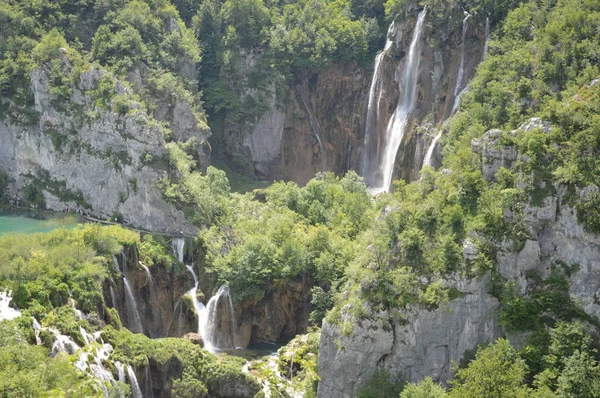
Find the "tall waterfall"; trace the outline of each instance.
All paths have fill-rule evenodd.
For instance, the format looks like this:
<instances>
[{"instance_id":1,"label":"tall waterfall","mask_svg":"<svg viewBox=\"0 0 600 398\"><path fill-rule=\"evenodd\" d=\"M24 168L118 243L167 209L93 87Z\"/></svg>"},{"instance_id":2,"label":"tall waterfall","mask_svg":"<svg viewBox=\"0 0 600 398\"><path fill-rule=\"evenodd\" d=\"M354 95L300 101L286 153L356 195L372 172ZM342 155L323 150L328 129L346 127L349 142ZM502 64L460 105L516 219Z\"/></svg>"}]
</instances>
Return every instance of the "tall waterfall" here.
<instances>
[{"instance_id":1,"label":"tall waterfall","mask_svg":"<svg viewBox=\"0 0 600 398\"><path fill-rule=\"evenodd\" d=\"M375 59L373 76L369 92L369 96L366 121L363 153L361 165L362 169L361 171L366 180L367 184L372 186L377 183L371 179L377 172L379 166L378 157L381 133L380 130L381 126L380 122L380 105L381 97L383 92L382 85L383 80L380 75L380 67L382 59L386 56L387 52L395 40L396 31L395 20L389 26L386 37L386 43L382 52L377 55Z\"/></svg>"},{"instance_id":2,"label":"tall waterfall","mask_svg":"<svg viewBox=\"0 0 600 398\"><path fill-rule=\"evenodd\" d=\"M467 22L471 15L472 14L466 13L466 15L462 22L461 52L461 59L459 69L456 80L454 91L454 103L451 112L450 116L454 114L458 108L460 101L460 94L462 94L463 84L465 72L464 68L465 60L465 42L467 31Z\"/></svg>"},{"instance_id":3,"label":"tall waterfall","mask_svg":"<svg viewBox=\"0 0 600 398\"><path fill-rule=\"evenodd\" d=\"M378 117L378 110L373 107L378 107L381 96L381 88L379 66L382 58L389 48L389 38L383 53L376 58L376 69L371 87L368 107L367 128L365 135L364 167L363 174L373 193L388 191L391 185L396 155L403 138L409 117L414 107L416 98L416 88L421 54L421 36L423 24L427 9L423 9L419 14L410 45L403 68L397 72L401 77L398 83L401 95L383 136L379 135L379 129L373 120L369 120L369 115Z\"/></svg>"},{"instance_id":4,"label":"tall waterfall","mask_svg":"<svg viewBox=\"0 0 600 398\"><path fill-rule=\"evenodd\" d=\"M137 333L143 333L143 328L140 315L138 309L136 301L129 283L127 277L124 277L123 279L125 290L126 307L128 315L128 319L129 323L128 327L132 332Z\"/></svg>"}]
</instances>

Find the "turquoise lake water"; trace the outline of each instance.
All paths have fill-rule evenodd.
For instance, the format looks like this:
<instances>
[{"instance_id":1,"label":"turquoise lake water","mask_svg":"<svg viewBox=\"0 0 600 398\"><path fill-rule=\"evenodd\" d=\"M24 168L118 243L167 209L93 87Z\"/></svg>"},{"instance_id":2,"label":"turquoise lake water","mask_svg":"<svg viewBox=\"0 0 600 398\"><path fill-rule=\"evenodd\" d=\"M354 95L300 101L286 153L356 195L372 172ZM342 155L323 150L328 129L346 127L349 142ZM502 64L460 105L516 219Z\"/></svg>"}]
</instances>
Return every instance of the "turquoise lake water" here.
<instances>
[{"instance_id":1,"label":"turquoise lake water","mask_svg":"<svg viewBox=\"0 0 600 398\"><path fill-rule=\"evenodd\" d=\"M28 234L42 232L48 232L58 228L71 228L82 222L77 216L58 213L46 213L23 211L0 211L0 236L12 232Z\"/></svg>"}]
</instances>

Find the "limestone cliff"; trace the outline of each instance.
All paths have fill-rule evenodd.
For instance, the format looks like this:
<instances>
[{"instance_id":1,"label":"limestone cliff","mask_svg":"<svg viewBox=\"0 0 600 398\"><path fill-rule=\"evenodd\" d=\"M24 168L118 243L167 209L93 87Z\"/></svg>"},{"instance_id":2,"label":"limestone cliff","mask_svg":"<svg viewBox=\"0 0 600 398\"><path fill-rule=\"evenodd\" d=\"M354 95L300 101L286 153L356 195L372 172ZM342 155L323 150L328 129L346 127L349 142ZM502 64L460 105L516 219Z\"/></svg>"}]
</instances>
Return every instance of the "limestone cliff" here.
<instances>
[{"instance_id":1,"label":"limestone cliff","mask_svg":"<svg viewBox=\"0 0 600 398\"><path fill-rule=\"evenodd\" d=\"M438 381L447 381L452 375L452 361L458 362L479 344L490 342L501 336L506 336L518 347L522 344L524 336L504 328L500 321L500 303L493 294L494 290L489 272L482 277L470 279L457 275L446 278L445 285L458 291L457 297L436 309L430 309L420 306L412 306L402 311L402 316L391 316L387 313L371 313L366 320L356 320L343 308L341 318L355 325L350 333L344 333L340 326L324 322L319 357L319 397L353 397L358 386L366 380L374 369L385 369L394 375L401 375L411 381L418 381L429 375ZM565 304L573 299L590 320L597 320L600 315L597 293L600 288L600 236L584 231L569 201L569 195L561 185L553 186L553 192L540 201L528 200L523 210L523 224L527 238L516 247L513 242L503 242L498 249L495 268L502 284L515 284L518 294L525 294L535 288L535 279L544 280L557 270L568 279L568 292L564 292ZM479 140L473 142L473 148L482 156L483 175L489 179L499 167L513 168L521 156L512 145L502 144L497 130L492 130ZM477 249L468 237L463 244L463 260L467 262L477 256ZM536 118L521 126L521 130L536 128L548 130L550 126ZM504 209L504 217L509 219L517 216L511 209ZM527 179L527 175L519 175L523 185Z\"/></svg>"},{"instance_id":2,"label":"limestone cliff","mask_svg":"<svg viewBox=\"0 0 600 398\"><path fill-rule=\"evenodd\" d=\"M69 209L80 210L98 218L117 217L133 226L154 231L194 234L196 230L185 218L183 213L165 201L156 184L158 179L168 177L168 170L165 166L164 137L157 123L143 108L130 89L104 70L90 67L78 74L73 73L73 83L67 87L69 96L60 100L56 98L49 68L44 65L32 71L30 87L34 100L33 119L24 123L8 118L0 121L0 169L9 176L8 196L13 204L28 205L58 211ZM64 53L61 60L63 71L71 74L72 64ZM193 116L189 110L176 115L179 125L186 125L185 119ZM207 136L207 132L196 132L197 139L202 142ZM181 136L192 134L182 126ZM104 92L108 84L108 93ZM109 99L102 97L107 94Z\"/></svg>"}]
</instances>

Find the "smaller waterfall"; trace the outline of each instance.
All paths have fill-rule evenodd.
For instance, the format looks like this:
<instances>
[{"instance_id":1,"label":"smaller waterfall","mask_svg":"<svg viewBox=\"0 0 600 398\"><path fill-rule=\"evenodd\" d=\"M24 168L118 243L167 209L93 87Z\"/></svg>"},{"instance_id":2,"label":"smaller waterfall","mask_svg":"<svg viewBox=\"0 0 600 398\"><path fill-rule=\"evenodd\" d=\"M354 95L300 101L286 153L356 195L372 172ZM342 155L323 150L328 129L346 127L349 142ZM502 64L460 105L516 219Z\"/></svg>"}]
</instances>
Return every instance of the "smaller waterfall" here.
<instances>
[{"instance_id":1,"label":"smaller waterfall","mask_svg":"<svg viewBox=\"0 0 600 398\"><path fill-rule=\"evenodd\" d=\"M486 17L485 32L484 47L482 53L482 60L483 62L486 58L488 50L490 37L490 24L489 17Z\"/></svg>"},{"instance_id":2,"label":"smaller waterfall","mask_svg":"<svg viewBox=\"0 0 600 398\"><path fill-rule=\"evenodd\" d=\"M231 292L229 285L225 284L220 287L217 292L209 301L206 307L205 314L202 318L201 330L203 331L202 335L205 345L208 350L223 350L235 348L233 338L236 324Z\"/></svg>"},{"instance_id":3,"label":"smaller waterfall","mask_svg":"<svg viewBox=\"0 0 600 398\"><path fill-rule=\"evenodd\" d=\"M467 31L467 22L471 15L471 14L464 12L467 14L463 20L462 25L461 48L461 59L454 90L454 96L455 100L451 111L451 115L455 113L460 103L460 95L462 92L463 87L463 83L465 72L464 68L465 64L465 43Z\"/></svg>"},{"instance_id":4,"label":"smaller waterfall","mask_svg":"<svg viewBox=\"0 0 600 398\"><path fill-rule=\"evenodd\" d=\"M117 259L116 256L113 255L113 262L114 266L117 271L121 272L119 264Z\"/></svg>"},{"instance_id":5,"label":"smaller waterfall","mask_svg":"<svg viewBox=\"0 0 600 398\"><path fill-rule=\"evenodd\" d=\"M118 381L122 383L126 383L124 366L121 362L117 361L116 360L114 364L117 371Z\"/></svg>"},{"instance_id":6,"label":"smaller waterfall","mask_svg":"<svg viewBox=\"0 0 600 398\"><path fill-rule=\"evenodd\" d=\"M321 171L325 171L326 167L326 153L324 149L320 135L321 130L317 120L307 103L299 89L296 89L302 103L309 117L309 122L312 131L317 140L319 147L320 153L322 157L321 166Z\"/></svg>"},{"instance_id":7,"label":"smaller waterfall","mask_svg":"<svg viewBox=\"0 0 600 398\"><path fill-rule=\"evenodd\" d=\"M118 312L118 308L116 295L113 288L112 283L110 286L109 284L110 295L111 293L111 298L113 306L113 308L117 309Z\"/></svg>"},{"instance_id":8,"label":"smaller waterfall","mask_svg":"<svg viewBox=\"0 0 600 398\"><path fill-rule=\"evenodd\" d=\"M77 309L75 303L75 302L71 296L68 300L69 304L72 308L77 318L77 319L81 320L83 319L83 315L82 311Z\"/></svg>"},{"instance_id":9,"label":"smaller waterfall","mask_svg":"<svg viewBox=\"0 0 600 398\"><path fill-rule=\"evenodd\" d=\"M179 262L183 263L184 261L184 255L185 239L181 238L174 238L172 241L172 247L174 252L177 256Z\"/></svg>"},{"instance_id":10,"label":"smaller waterfall","mask_svg":"<svg viewBox=\"0 0 600 398\"><path fill-rule=\"evenodd\" d=\"M198 318L198 322L197 333L201 335L204 338L202 327L204 315L205 315L205 307L202 302L197 299L197 292L199 283L195 272L192 266L186 264L186 266L189 271L193 276L194 280L194 287L187 293L191 296L194 309Z\"/></svg>"},{"instance_id":11,"label":"smaller waterfall","mask_svg":"<svg viewBox=\"0 0 600 398\"><path fill-rule=\"evenodd\" d=\"M147 397L152 397L153 395L153 390L151 374L149 365L145 368L144 379L144 391Z\"/></svg>"},{"instance_id":12,"label":"smaller waterfall","mask_svg":"<svg viewBox=\"0 0 600 398\"><path fill-rule=\"evenodd\" d=\"M127 256L124 250L121 251L121 256L123 267L123 271L126 271L127 269Z\"/></svg>"},{"instance_id":13,"label":"smaller waterfall","mask_svg":"<svg viewBox=\"0 0 600 398\"><path fill-rule=\"evenodd\" d=\"M53 333L56 339L52 347L51 351L51 355L55 356L59 353L67 353L70 355L74 355L80 348L71 338L71 337L61 334L56 330L52 330L52 334Z\"/></svg>"},{"instance_id":14,"label":"smaller waterfall","mask_svg":"<svg viewBox=\"0 0 600 398\"><path fill-rule=\"evenodd\" d=\"M153 307L157 312L158 310L158 301L156 293L152 275L150 271L147 266L140 261L139 264L144 270L147 276L150 293L150 297Z\"/></svg>"},{"instance_id":15,"label":"smaller waterfall","mask_svg":"<svg viewBox=\"0 0 600 398\"><path fill-rule=\"evenodd\" d=\"M443 130L440 130L433 140L432 141L428 149L424 159L423 162L423 167L426 166L432 166L432 158L435 147L440 138L441 138Z\"/></svg>"},{"instance_id":16,"label":"smaller waterfall","mask_svg":"<svg viewBox=\"0 0 600 398\"><path fill-rule=\"evenodd\" d=\"M472 15L466 12L465 13L466 15L462 22L461 51L461 57L453 94L454 94L454 102L449 116L444 125L431 142L429 146L423 161L422 166L432 166L432 159L435 148L444 131L448 119L457 111L460 104L460 99L463 93L468 90L468 86L463 87L465 75L465 43L468 24L467 25L468 20Z\"/></svg>"},{"instance_id":17,"label":"smaller waterfall","mask_svg":"<svg viewBox=\"0 0 600 398\"><path fill-rule=\"evenodd\" d=\"M12 291L6 292L0 292L0 321L5 320L11 320L16 318L20 316L21 312L17 309L11 308L9 305L12 298Z\"/></svg>"},{"instance_id":18,"label":"smaller waterfall","mask_svg":"<svg viewBox=\"0 0 600 398\"><path fill-rule=\"evenodd\" d=\"M36 341L36 345L40 345L42 342L40 336L40 331L42 328L38 321L34 318L32 316L32 326L34 330Z\"/></svg>"},{"instance_id":19,"label":"smaller waterfall","mask_svg":"<svg viewBox=\"0 0 600 398\"><path fill-rule=\"evenodd\" d=\"M130 330L135 333L143 333L143 328L140 315L138 309L136 301L128 281L126 277L123 278L126 296L126 307L128 315L129 325Z\"/></svg>"},{"instance_id":20,"label":"smaller waterfall","mask_svg":"<svg viewBox=\"0 0 600 398\"><path fill-rule=\"evenodd\" d=\"M132 394L132 398L143 398L143 396L140 388L138 383L136 375L133 369L130 365L126 365L128 378L131 386Z\"/></svg>"}]
</instances>

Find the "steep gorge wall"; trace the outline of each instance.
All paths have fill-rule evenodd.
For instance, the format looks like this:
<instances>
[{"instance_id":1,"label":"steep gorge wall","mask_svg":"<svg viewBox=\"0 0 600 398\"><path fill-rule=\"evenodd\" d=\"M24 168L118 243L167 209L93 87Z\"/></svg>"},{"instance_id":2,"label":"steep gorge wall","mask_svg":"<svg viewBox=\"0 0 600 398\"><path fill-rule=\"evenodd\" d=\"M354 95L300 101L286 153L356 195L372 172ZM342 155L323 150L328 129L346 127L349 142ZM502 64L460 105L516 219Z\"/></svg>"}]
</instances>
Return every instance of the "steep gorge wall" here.
<instances>
[{"instance_id":1,"label":"steep gorge wall","mask_svg":"<svg viewBox=\"0 0 600 398\"><path fill-rule=\"evenodd\" d=\"M520 347L528 333L509 331L500 323L500 303L494 295L489 271L482 277L471 279L458 275L447 277L444 282L447 287L457 289L461 295L433 310L420 306L412 306L403 311L402 320L385 313L370 313L367 320L356 320L342 308L342 319L355 325L350 333L344 333L340 326L325 322L322 331L319 362L319 397L353 397L358 387L365 382L375 369L382 369L416 382L427 376L443 382L452 377L452 361L459 362L468 351L502 336L508 337L516 347ZM564 187L558 185L554 187L556 194L547 195L540 203L531 201L523 208L524 224L528 237L518 248L511 242L505 242L499 246L495 267L504 284L514 284L518 293L524 295L535 287L535 279L531 278L532 273L546 280L557 268L567 276L569 292L564 292L565 297L580 303L581 310L597 324L600 314L600 305L597 297L600 286L600 236L585 231L577 219L576 211L569 205L569 195ZM520 156L512 145L502 145L497 130L491 130L480 140L473 142L473 149L482 155L483 176L489 180L501 166L509 168L518 163ZM478 251L468 237L463 243L463 255L466 262L475 258ZM521 128L548 128L536 119ZM510 210L504 209L504 217L509 219L515 216Z\"/></svg>"},{"instance_id":2,"label":"steep gorge wall","mask_svg":"<svg viewBox=\"0 0 600 398\"><path fill-rule=\"evenodd\" d=\"M257 118L242 125L228 122L229 116L223 114L218 128L223 130L223 145L227 159L248 173L260 179L291 180L303 184L320 171L332 171L340 175L351 169L360 170L368 101L373 71L365 69L355 64L333 64L322 70L297 72L292 81L284 90L277 91L273 83L266 93L268 110ZM442 29L432 25L426 17L417 86L417 101L396 159L395 178L416 179L429 144L437 132L437 128L450 116L455 100L454 90L461 62L462 42L461 13L455 13L454 20ZM392 48L383 58L380 69L382 78L383 93L380 100L381 118L378 123L386 127L401 94L400 77L416 20L416 12L411 12L407 18L397 17L393 31L388 32L393 40ZM485 22L471 17L465 39L464 87L473 74L482 57L485 38Z\"/></svg>"},{"instance_id":3,"label":"steep gorge wall","mask_svg":"<svg viewBox=\"0 0 600 398\"><path fill-rule=\"evenodd\" d=\"M169 177L168 169L165 165L164 137L157 125L134 99L130 90L106 71L92 67L76 76L67 99L57 100L52 93L50 71L44 66L32 71L30 88L34 99L34 120L25 123L7 118L0 121L0 169L9 177L8 196L12 204L35 206L57 211L80 210L100 219L120 215L124 221L136 227L159 232L194 234L198 230L187 221L183 213L165 201L156 184L159 179ZM111 102L106 108L98 105L99 85L107 80L114 84L113 96L118 96L123 102L123 108L111 109ZM62 56L62 68L68 75L72 67L66 56ZM195 131L199 142L206 140L207 132ZM188 116L193 117L192 111L179 113L180 122Z\"/></svg>"}]
</instances>

